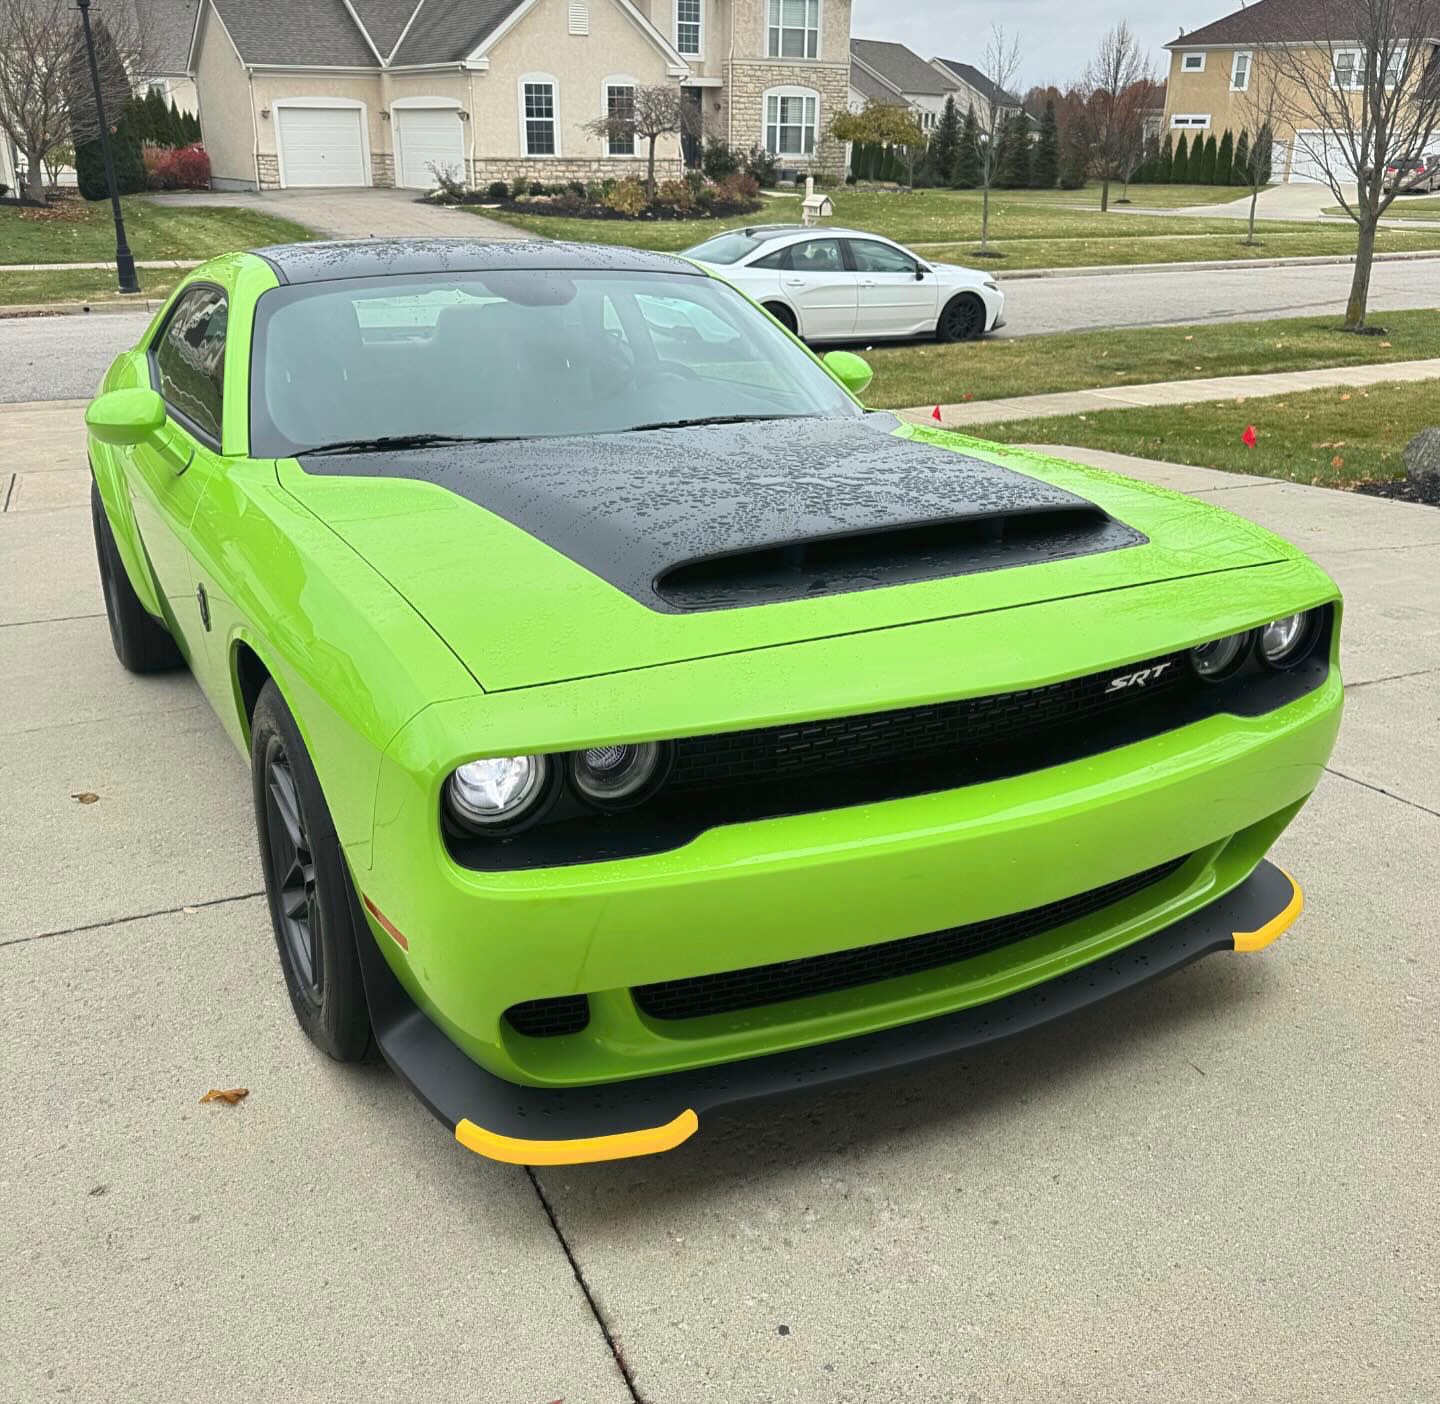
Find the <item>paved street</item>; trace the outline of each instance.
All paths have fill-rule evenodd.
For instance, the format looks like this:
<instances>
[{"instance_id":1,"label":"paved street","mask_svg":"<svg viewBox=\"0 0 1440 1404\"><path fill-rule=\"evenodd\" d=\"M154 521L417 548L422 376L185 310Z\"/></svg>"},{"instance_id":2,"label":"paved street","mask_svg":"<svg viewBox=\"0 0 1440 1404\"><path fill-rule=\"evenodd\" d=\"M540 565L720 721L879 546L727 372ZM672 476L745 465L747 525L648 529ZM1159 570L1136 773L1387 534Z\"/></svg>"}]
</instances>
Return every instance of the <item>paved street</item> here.
<instances>
[{"instance_id":1,"label":"paved street","mask_svg":"<svg viewBox=\"0 0 1440 1404\"><path fill-rule=\"evenodd\" d=\"M187 676L130 678L111 654L92 555L78 405L0 410L0 809L0 1047L6 1126L0 1141L0 1400L143 1404L423 1400L437 1404L769 1404L971 1404L1417 1401L1435 1398L1439 944L1434 939L1434 857L1439 848L1440 513L1432 509L1190 468L1118 463L1261 521L1309 549L1346 589L1347 720L1329 775L1276 852L1306 889L1307 913L1266 953L1214 957L1165 982L1028 1038L924 1070L712 1120L678 1152L652 1160L527 1173L469 1156L381 1069L342 1068L320 1057L293 1026L262 901L246 769ZM241 1106L199 1105L206 1088L248 1086ZM62 319L22 329L104 331L112 322Z\"/></svg>"},{"instance_id":2,"label":"paved street","mask_svg":"<svg viewBox=\"0 0 1440 1404\"><path fill-rule=\"evenodd\" d=\"M1006 336L1071 330L1310 315L1342 311L1352 271L1344 264L1188 272L1164 271L1017 280L1008 285ZM0 403L90 395L111 359L136 341L151 314L141 313L0 320ZM1440 262L1440 258L1375 264L1370 304L1373 310L1440 307Z\"/></svg>"}]
</instances>

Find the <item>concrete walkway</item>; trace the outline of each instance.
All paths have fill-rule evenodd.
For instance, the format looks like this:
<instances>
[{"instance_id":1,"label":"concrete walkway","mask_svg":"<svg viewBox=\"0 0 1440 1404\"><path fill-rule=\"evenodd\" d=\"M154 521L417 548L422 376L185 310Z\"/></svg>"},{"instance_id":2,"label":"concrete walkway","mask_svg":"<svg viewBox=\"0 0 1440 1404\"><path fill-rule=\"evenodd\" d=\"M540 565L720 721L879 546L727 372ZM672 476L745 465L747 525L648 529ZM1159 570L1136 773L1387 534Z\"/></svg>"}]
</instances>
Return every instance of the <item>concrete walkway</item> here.
<instances>
[{"instance_id":1,"label":"concrete walkway","mask_svg":"<svg viewBox=\"0 0 1440 1404\"><path fill-rule=\"evenodd\" d=\"M162 193L147 197L156 204L220 206L253 210L292 220L327 237L345 239L400 236L462 236L471 238L512 240L533 237L521 231L469 211L419 202L419 191L375 188L247 192Z\"/></svg>"},{"instance_id":2,"label":"concrete walkway","mask_svg":"<svg viewBox=\"0 0 1440 1404\"><path fill-rule=\"evenodd\" d=\"M954 404L940 405L943 427L958 428L1019 419L1068 416L1121 408L1194 403L1294 393L1334 386L1364 386L1393 381L1414 382L1440 378L1440 358L1422 360L1288 372L1140 384ZM899 416L914 423L933 423L933 405L897 410Z\"/></svg>"},{"instance_id":3,"label":"concrete walkway","mask_svg":"<svg viewBox=\"0 0 1440 1404\"><path fill-rule=\"evenodd\" d=\"M15 272L65 272L81 270L112 270L116 267L114 259L103 261L52 263L0 264L0 274ZM135 266L139 269L185 269L197 267L203 260L135 260Z\"/></svg>"}]
</instances>

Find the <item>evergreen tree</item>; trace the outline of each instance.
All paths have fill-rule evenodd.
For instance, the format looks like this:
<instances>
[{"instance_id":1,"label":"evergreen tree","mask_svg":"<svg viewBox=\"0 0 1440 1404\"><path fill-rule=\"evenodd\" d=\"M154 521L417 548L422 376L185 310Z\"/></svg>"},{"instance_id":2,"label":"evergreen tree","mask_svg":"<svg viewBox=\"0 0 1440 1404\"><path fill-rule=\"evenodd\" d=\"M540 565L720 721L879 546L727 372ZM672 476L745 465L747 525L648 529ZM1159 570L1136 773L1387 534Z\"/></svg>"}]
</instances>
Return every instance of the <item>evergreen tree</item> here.
<instances>
[{"instance_id":1,"label":"evergreen tree","mask_svg":"<svg viewBox=\"0 0 1440 1404\"><path fill-rule=\"evenodd\" d=\"M1157 183L1171 183L1173 178L1174 154L1172 136L1167 131L1157 159L1156 178Z\"/></svg>"},{"instance_id":2,"label":"evergreen tree","mask_svg":"<svg viewBox=\"0 0 1440 1404\"><path fill-rule=\"evenodd\" d=\"M979 128L974 108L971 103L961 128L953 184L959 188L974 188L980 183L981 173L980 141Z\"/></svg>"},{"instance_id":3,"label":"evergreen tree","mask_svg":"<svg viewBox=\"0 0 1440 1404\"><path fill-rule=\"evenodd\" d=\"M197 113L187 113L182 114L185 125L185 132L188 143L193 144L201 142L203 137L201 122Z\"/></svg>"},{"instance_id":4,"label":"evergreen tree","mask_svg":"<svg viewBox=\"0 0 1440 1404\"><path fill-rule=\"evenodd\" d=\"M1198 176L1199 183L1206 185L1214 185L1218 159L1216 140L1212 134L1205 140L1200 159L1200 168ZM1192 179L1194 175L1194 157L1192 153Z\"/></svg>"},{"instance_id":5,"label":"evergreen tree","mask_svg":"<svg viewBox=\"0 0 1440 1404\"><path fill-rule=\"evenodd\" d=\"M184 117L180 112L173 98L172 98L169 109L169 117L171 134L176 146L184 146L189 144L190 139Z\"/></svg>"},{"instance_id":6,"label":"evergreen tree","mask_svg":"<svg viewBox=\"0 0 1440 1404\"><path fill-rule=\"evenodd\" d=\"M1172 183L1182 184L1191 182L1191 178L1187 139L1187 135L1183 132L1175 149L1171 177Z\"/></svg>"},{"instance_id":7,"label":"evergreen tree","mask_svg":"<svg viewBox=\"0 0 1440 1404\"><path fill-rule=\"evenodd\" d=\"M1059 173L1059 138L1058 119L1053 99L1047 101L1041 123L1039 139L1034 149L1031 167L1031 187L1042 189L1054 189Z\"/></svg>"},{"instance_id":8,"label":"evergreen tree","mask_svg":"<svg viewBox=\"0 0 1440 1404\"><path fill-rule=\"evenodd\" d=\"M1257 139L1257 157L1260 169L1261 183L1266 184L1270 183L1272 175L1273 144L1273 133L1268 123L1263 126Z\"/></svg>"},{"instance_id":9,"label":"evergreen tree","mask_svg":"<svg viewBox=\"0 0 1440 1404\"><path fill-rule=\"evenodd\" d=\"M118 192L122 194L141 192L147 187L140 139L136 132L139 104L133 100L116 103L116 96L130 92L129 78L123 61L102 18L93 23L95 54L102 90L107 96L107 120L111 124L110 145ZM79 191L88 200L108 199L102 144L98 132L93 87L84 46L77 43L72 63L66 74L67 103L76 129L98 133L92 137L74 140L74 163Z\"/></svg>"},{"instance_id":10,"label":"evergreen tree","mask_svg":"<svg viewBox=\"0 0 1440 1404\"><path fill-rule=\"evenodd\" d=\"M1234 158L1234 145L1232 132L1227 128L1219 146L1213 180L1216 185L1228 186L1232 183Z\"/></svg>"},{"instance_id":11,"label":"evergreen tree","mask_svg":"<svg viewBox=\"0 0 1440 1404\"><path fill-rule=\"evenodd\" d=\"M1030 124L1028 118L1021 111L1011 118L1009 125L1011 129L1011 142L1006 172L1007 182L1012 188L1025 188L1031 185L1033 160L1033 145L1030 138Z\"/></svg>"},{"instance_id":12,"label":"evergreen tree","mask_svg":"<svg viewBox=\"0 0 1440 1404\"><path fill-rule=\"evenodd\" d=\"M174 130L170 121L168 106L158 87L151 87L144 100L146 134L144 138L155 145L163 147L175 147L177 134Z\"/></svg>"},{"instance_id":13,"label":"evergreen tree","mask_svg":"<svg viewBox=\"0 0 1440 1404\"><path fill-rule=\"evenodd\" d=\"M961 134L960 120L953 96L947 96L941 117L930 145L928 163L932 177L936 184L947 186L953 184L958 163Z\"/></svg>"},{"instance_id":14,"label":"evergreen tree","mask_svg":"<svg viewBox=\"0 0 1440 1404\"><path fill-rule=\"evenodd\" d=\"M1248 130L1243 128L1235 144L1232 171L1232 184L1239 186L1248 186L1250 182L1250 148Z\"/></svg>"}]
</instances>

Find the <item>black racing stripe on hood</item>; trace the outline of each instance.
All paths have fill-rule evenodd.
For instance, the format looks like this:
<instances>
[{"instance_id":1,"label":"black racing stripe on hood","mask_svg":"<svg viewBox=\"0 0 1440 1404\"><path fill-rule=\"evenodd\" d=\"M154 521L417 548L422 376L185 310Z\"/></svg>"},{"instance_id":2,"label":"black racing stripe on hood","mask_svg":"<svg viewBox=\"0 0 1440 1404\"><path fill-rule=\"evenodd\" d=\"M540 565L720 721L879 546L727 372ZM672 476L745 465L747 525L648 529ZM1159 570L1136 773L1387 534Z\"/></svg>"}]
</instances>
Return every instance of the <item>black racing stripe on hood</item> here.
<instances>
[{"instance_id":1,"label":"black racing stripe on hood","mask_svg":"<svg viewBox=\"0 0 1440 1404\"><path fill-rule=\"evenodd\" d=\"M428 448L388 454L306 455L299 460L307 474L403 478L434 483L511 522L655 611L674 612L757 605L1058 560L1141 544L1146 538L1082 497L1013 470L893 433L893 417L877 415L854 419L813 418Z\"/></svg>"}]
</instances>

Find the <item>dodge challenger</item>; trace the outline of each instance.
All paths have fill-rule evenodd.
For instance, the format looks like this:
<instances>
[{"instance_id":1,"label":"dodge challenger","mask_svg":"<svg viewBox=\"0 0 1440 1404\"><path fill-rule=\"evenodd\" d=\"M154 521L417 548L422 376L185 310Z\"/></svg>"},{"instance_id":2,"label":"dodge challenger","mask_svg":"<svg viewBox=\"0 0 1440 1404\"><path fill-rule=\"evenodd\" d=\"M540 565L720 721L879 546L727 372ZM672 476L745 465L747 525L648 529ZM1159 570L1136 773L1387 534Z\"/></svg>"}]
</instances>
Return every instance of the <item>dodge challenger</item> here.
<instances>
[{"instance_id":1,"label":"dodge challenger","mask_svg":"<svg viewBox=\"0 0 1440 1404\"><path fill-rule=\"evenodd\" d=\"M572 1163L660 1152L686 1141L717 1108L932 1059L1028 1030L1213 953L1264 948L1300 913L1300 889L1264 855L1316 786L1341 719L1338 590L1298 549L1215 507L1114 475L866 412L867 365L843 350L820 360L734 287L681 258L613 248L452 240L291 245L226 256L189 272L134 348L116 359L86 414L96 547L113 648L134 672L188 666L249 763L268 905L289 998L304 1034L337 1061L382 1054L467 1149L512 1164Z\"/></svg>"}]
</instances>

